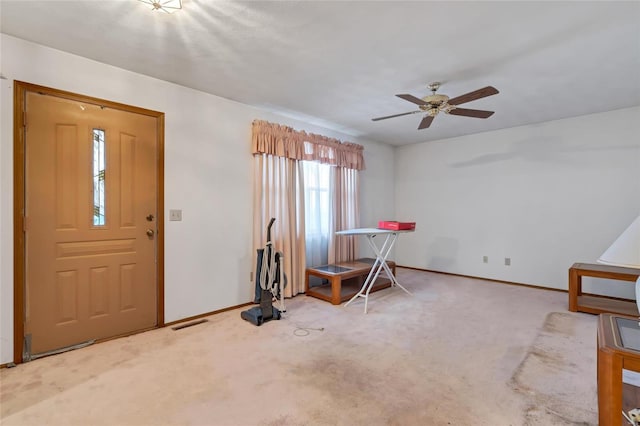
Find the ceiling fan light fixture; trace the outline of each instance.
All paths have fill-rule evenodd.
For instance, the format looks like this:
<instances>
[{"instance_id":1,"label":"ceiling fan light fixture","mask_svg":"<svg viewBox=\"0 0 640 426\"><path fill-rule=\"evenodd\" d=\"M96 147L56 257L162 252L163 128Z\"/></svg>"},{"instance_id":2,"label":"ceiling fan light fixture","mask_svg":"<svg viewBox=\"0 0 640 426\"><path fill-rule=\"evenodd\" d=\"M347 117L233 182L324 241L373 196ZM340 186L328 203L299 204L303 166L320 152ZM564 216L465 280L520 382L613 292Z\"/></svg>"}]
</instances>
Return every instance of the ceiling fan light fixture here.
<instances>
[{"instance_id":1,"label":"ceiling fan light fixture","mask_svg":"<svg viewBox=\"0 0 640 426\"><path fill-rule=\"evenodd\" d=\"M445 104L440 107L440 109L441 111L448 114L449 113L453 110L457 108L456 106L447 104Z\"/></svg>"},{"instance_id":2,"label":"ceiling fan light fixture","mask_svg":"<svg viewBox=\"0 0 640 426\"><path fill-rule=\"evenodd\" d=\"M423 98L424 101L430 104L445 104L449 99L449 97L445 95L439 94L433 94Z\"/></svg>"},{"instance_id":3,"label":"ceiling fan light fixture","mask_svg":"<svg viewBox=\"0 0 640 426\"><path fill-rule=\"evenodd\" d=\"M182 9L181 0L138 0L148 6L151 10L156 11L162 11L166 13L170 14L178 10Z\"/></svg>"},{"instance_id":4,"label":"ceiling fan light fixture","mask_svg":"<svg viewBox=\"0 0 640 426\"><path fill-rule=\"evenodd\" d=\"M494 95L500 92L492 86L488 86L450 99L447 95L435 94L441 84L437 81L428 85L428 87L432 92L432 94L421 98L408 94L396 94L397 97L417 105L419 110L375 118L371 121L376 121L418 113L425 113L425 115L420 123L418 130L426 129L430 127L432 121L439 112L460 116L484 119L491 117L495 111L490 111L464 108L460 108L459 105L463 104L479 99Z\"/></svg>"}]
</instances>

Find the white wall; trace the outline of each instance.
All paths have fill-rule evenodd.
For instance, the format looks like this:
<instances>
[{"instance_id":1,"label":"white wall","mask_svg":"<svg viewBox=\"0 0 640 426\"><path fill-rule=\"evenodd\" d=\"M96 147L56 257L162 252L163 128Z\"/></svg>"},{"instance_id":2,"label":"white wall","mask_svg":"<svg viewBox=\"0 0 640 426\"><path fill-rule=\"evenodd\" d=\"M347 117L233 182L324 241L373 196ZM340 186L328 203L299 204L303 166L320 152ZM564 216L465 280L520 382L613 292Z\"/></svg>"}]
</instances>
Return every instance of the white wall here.
<instances>
[{"instance_id":1,"label":"white wall","mask_svg":"<svg viewBox=\"0 0 640 426\"><path fill-rule=\"evenodd\" d=\"M267 120L364 145L368 169L362 173L362 225L369 226L382 217L393 217L393 151L391 147L354 138L221 98L31 43L2 34L0 39L2 74L7 80L1 80L0 182L2 191L0 198L0 363L12 362L13 334L13 217L12 148L13 80L19 80L159 111L165 112L165 218L169 209L183 209L183 222L165 222L165 320L169 322L251 301L253 288L248 276L254 265L252 246L252 159L250 149L251 122L255 119ZM384 202L377 202L378 189L383 189L387 196Z\"/></svg>"},{"instance_id":2,"label":"white wall","mask_svg":"<svg viewBox=\"0 0 640 426\"><path fill-rule=\"evenodd\" d=\"M396 149L396 212L399 219L417 221L417 232L398 242L397 261L401 265L562 289L568 288L568 268L575 262L593 262L640 213L640 107L632 108L402 147ZM585 280L585 291L634 298L633 286L626 282ZM504 266L504 257L511 257L511 266ZM489 256L489 263L483 263L483 255Z\"/></svg>"}]
</instances>

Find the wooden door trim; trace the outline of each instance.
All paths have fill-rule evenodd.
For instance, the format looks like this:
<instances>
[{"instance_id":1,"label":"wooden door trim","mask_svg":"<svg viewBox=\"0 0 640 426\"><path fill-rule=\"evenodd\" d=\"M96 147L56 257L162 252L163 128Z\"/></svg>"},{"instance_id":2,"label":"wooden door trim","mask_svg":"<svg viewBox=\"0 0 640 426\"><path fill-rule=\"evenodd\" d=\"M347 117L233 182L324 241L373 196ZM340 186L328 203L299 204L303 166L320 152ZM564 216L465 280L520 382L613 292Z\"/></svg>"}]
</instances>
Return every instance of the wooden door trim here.
<instances>
[{"instance_id":1,"label":"wooden door trim","mask_svg":"<svg viewBox=\"0 0 640 426\"><path fill-rule=\"evenodd\" d=\"M24 298L25 256L24 226L23 222L25 203L25 150L24 117L26 93L26 88L16 81L14 85L14 174L14 248L13 252L14 258L14 353L13 363L17 364L22 362L22 350L24 342Z\"/></svg>"},{"instance_id":2,"label":"wooden door trim","mask_svg":"<svg viewBox=\"0 0 640 426\"><path fill-rule=\"evenodd\" d=\"M157 186L157 259L156 268L157 298L157 327L164 327L164 167L164 113L47 87L15 80L14 85L14 154L13 158L14 194L14 248L13 252L14 260L14 364L23 363L22 352L24 343L25 287L25 252L24 225L23 221L25 208L25 101L27 92L34 92L71 100L154 117L157 124L157 141L158 155L156 160L158 177Z\"/></svg>"}]
</instances>

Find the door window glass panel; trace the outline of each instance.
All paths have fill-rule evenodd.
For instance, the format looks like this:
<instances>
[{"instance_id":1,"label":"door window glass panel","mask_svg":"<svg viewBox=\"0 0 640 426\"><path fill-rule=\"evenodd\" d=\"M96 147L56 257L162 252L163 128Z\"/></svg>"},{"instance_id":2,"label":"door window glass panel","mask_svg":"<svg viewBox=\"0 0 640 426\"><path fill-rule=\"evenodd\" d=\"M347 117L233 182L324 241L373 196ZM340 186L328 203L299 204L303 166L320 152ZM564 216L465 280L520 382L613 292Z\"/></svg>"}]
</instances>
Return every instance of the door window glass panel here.
<instances>
[{"instance_id":1,"label":"door window glass panel","mask_svg":"<svg viewBox=\"0 0 640 426\"><path fill-rule=\"evenodd\" d=\"M105 165L106 161L105 148L105 134L104 130L98 129L93 129L93 226L105 226Z\"/></svg>"}]
</instances>

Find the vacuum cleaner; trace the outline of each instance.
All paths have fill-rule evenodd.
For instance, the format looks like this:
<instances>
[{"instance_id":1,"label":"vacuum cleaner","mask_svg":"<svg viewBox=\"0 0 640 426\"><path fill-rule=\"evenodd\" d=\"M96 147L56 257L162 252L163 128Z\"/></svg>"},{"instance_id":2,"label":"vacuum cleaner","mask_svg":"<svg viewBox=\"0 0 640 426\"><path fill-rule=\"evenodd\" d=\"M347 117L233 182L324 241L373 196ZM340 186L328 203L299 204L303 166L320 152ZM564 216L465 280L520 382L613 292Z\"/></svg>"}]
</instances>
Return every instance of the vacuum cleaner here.
<instances>
[{"instance_id":1,"label":"vacuum cleaner","mask_svg":"<svg viewBox=\"0 0 640 426\"><path fill-rule=\"evenodd\" d=\"M284 303L284 288L286 284L286 277L283 271L283 253L275 251L271 238L271 228L276 218L271 218L267 230L267 241L265 247L257 250L256 282L254 303L259 303L259 306L253 307L245 311L241 311L241 318L257 326L259 326L268 321L281 319L282 313L285 312ZM280 309L273 306L273 299L279 300Z\"/></svg>"}]
</instances>

